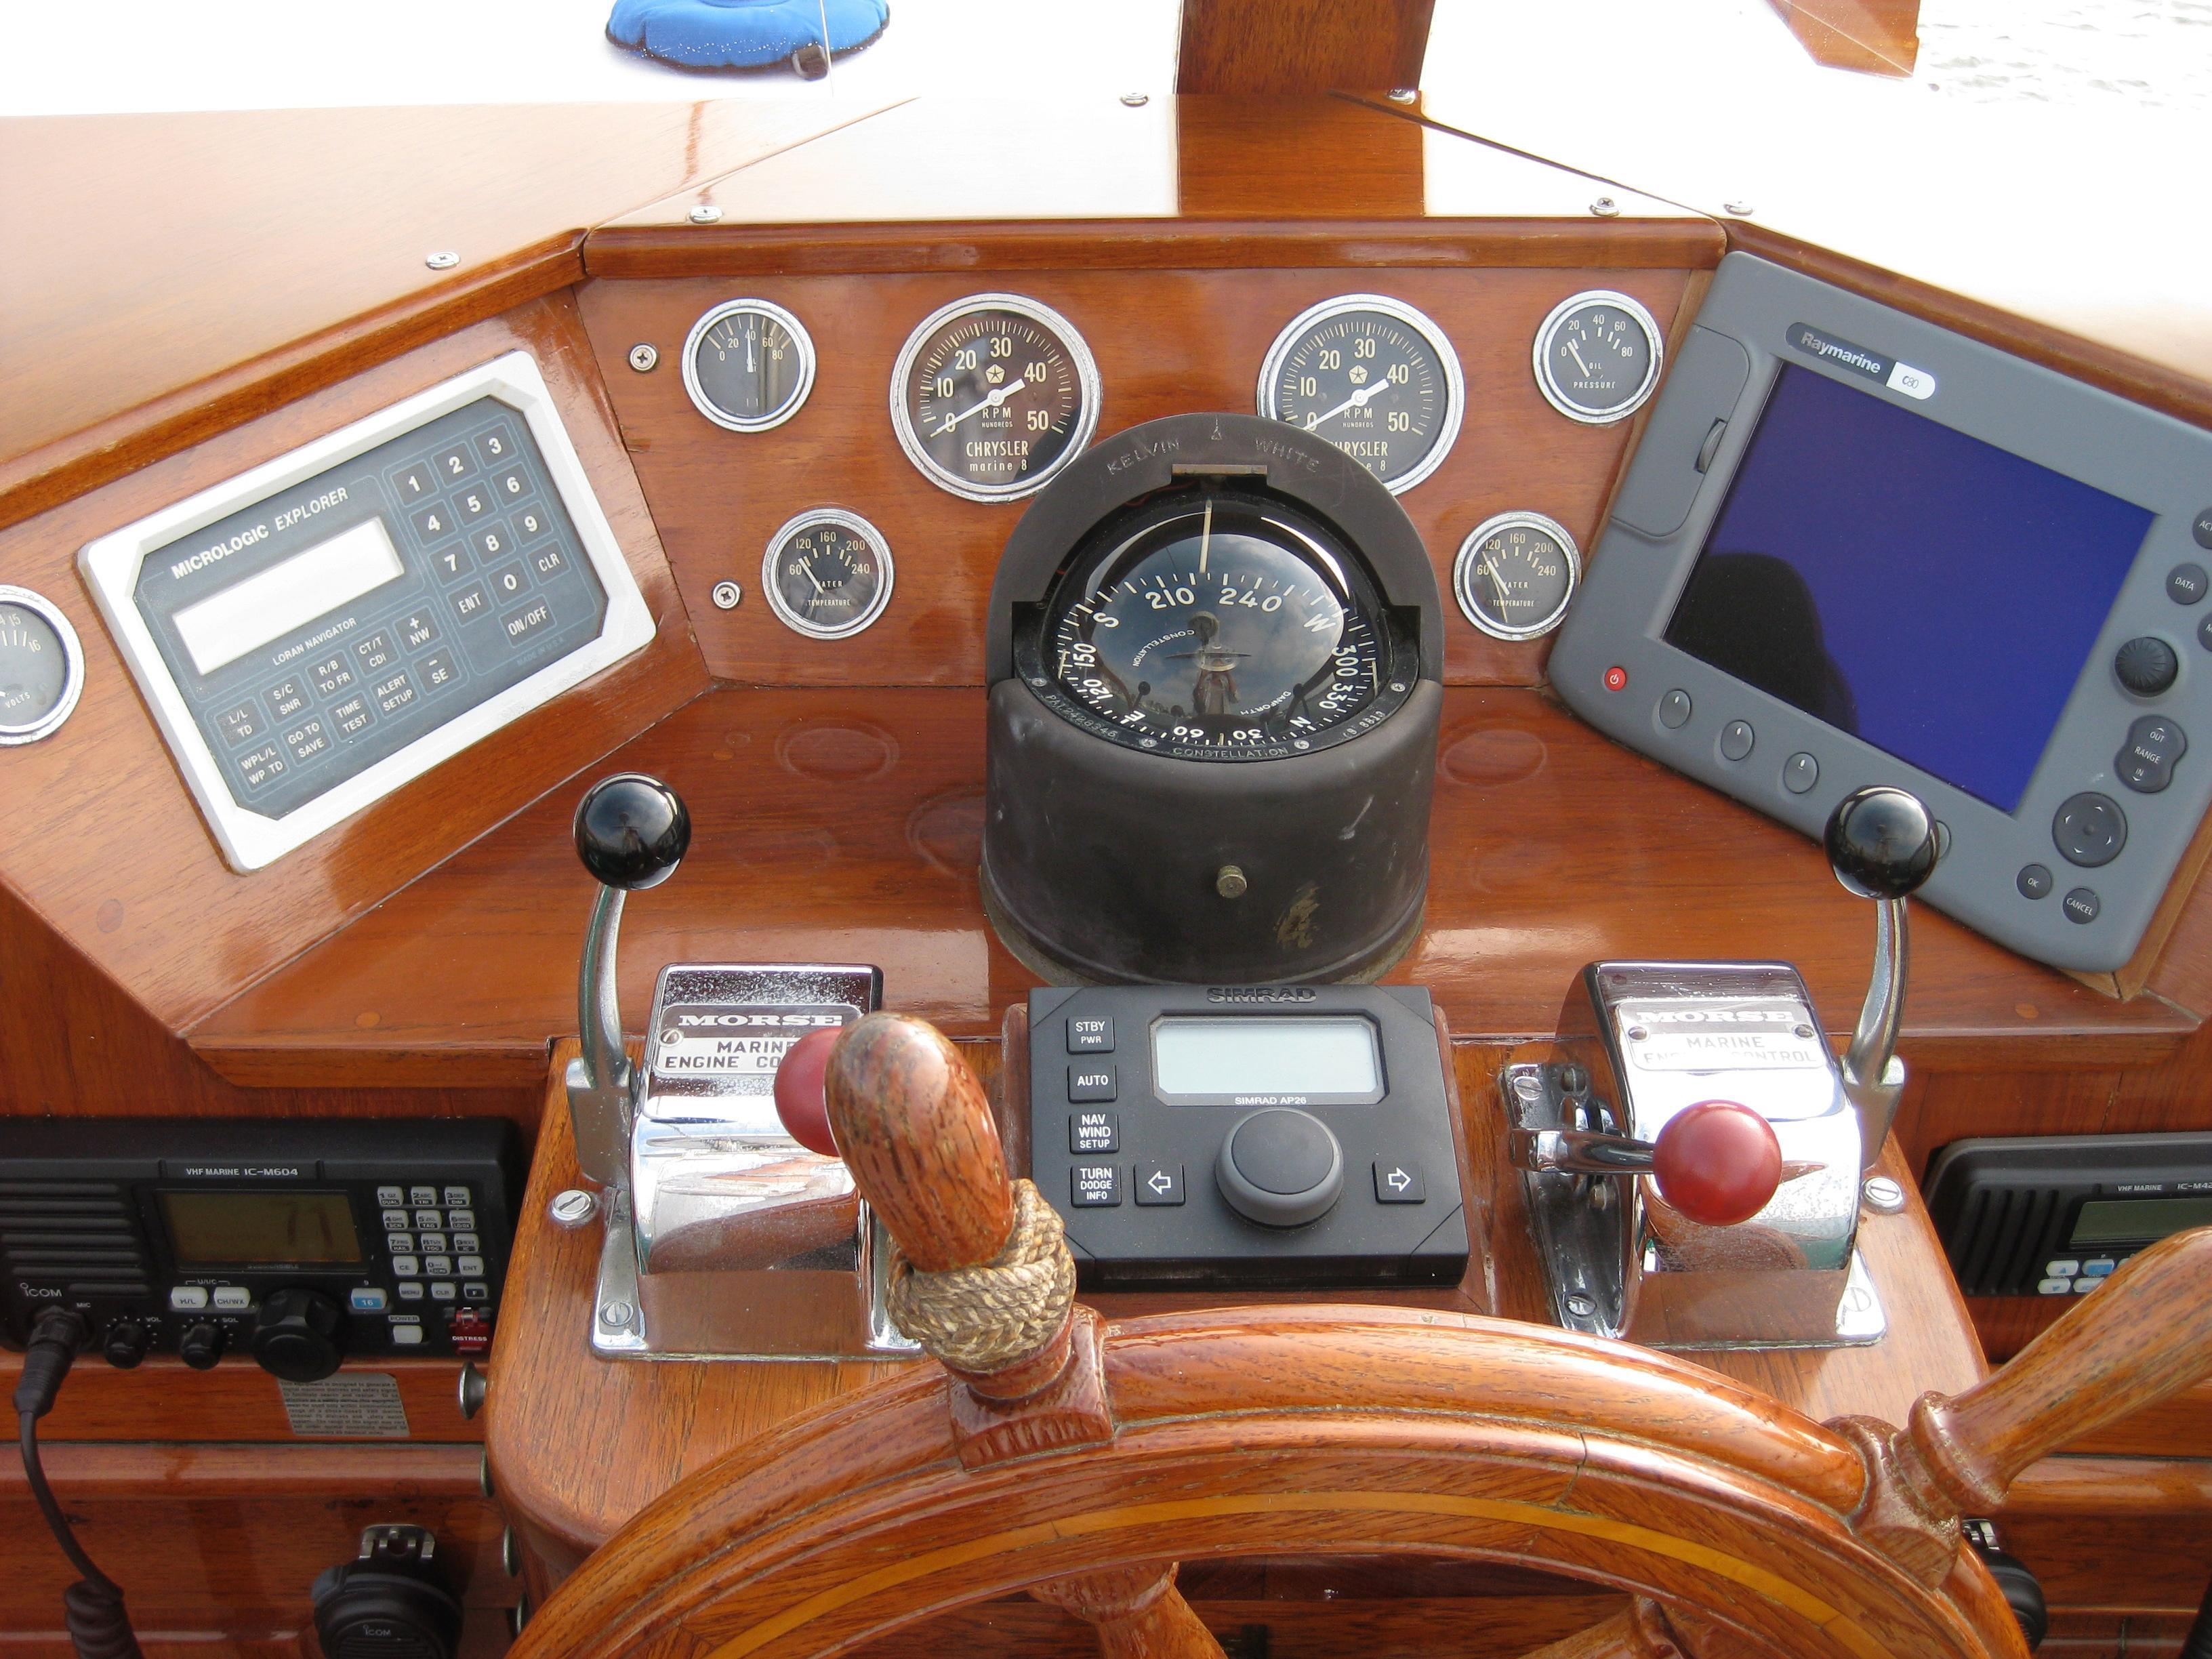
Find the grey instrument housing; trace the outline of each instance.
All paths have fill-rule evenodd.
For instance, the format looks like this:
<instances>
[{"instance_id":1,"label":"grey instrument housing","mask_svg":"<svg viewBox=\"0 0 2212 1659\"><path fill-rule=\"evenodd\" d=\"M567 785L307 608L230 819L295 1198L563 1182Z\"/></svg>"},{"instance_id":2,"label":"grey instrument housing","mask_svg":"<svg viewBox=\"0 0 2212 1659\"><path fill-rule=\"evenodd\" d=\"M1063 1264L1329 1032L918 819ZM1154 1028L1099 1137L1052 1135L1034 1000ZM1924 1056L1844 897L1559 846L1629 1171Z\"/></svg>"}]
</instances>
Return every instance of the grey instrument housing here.
<instances>
[{"instance_id":1,"label":"grey instrument housing","mask_svg":"<svg viewBox=\"0 0 2212 1659\"><path fill-rule=\"evenodd\" d=\"M2212 565L2212 545L2193 533L2212 496L2212 434L1882 305L1739 252L1723 259L1698 318L1681 343L1549 660L1549 679L1572 709L1607 734L1817 838L1838 801L1870 783L1905 787L1925 800L1947 833L1947 850L1922 896L2014 951L2063 969L2110 972L2131 957L2212 798L2212 761L2186 754L2161 792L2141 794L2120 783L2114 764L2135 720L2155 713L2212 744L2212 665L2195 634L2212 607L2168 598L2167 574L2181 564ZM2156 514L2014 813L2009 814L1668 644L1662 636L1784 365L1824 376L2138 505ZM2127 819L2124 847L2100 867L2076 867L2057 850L2051 826L2062 802L2088 791L2118 802ZM1804 324L1934 378L1923 397L1827 364L1789 343ZM2163 696L2140 698L2122 688L2112 665L2118 647L2142 635L2165 639L2181 661L2179 678ZM1740 762L1723 757L1721 732L1738 720L1753 726L1756 744ZM1802 793L1785 787L1785 765L1802 753L1818 763L1818 781ZM2086 886L2101 901L2092 921L2069 920L2063 896ZM1678 690L1692 700L1688 720L1672 728L1660 720L1660 701ZM2029 898L2017 883L2031 864L2051 872L2043 896ZM1613 667L1626 672L1620 691L1605 685Z\"/></svg>"}]
</instances>

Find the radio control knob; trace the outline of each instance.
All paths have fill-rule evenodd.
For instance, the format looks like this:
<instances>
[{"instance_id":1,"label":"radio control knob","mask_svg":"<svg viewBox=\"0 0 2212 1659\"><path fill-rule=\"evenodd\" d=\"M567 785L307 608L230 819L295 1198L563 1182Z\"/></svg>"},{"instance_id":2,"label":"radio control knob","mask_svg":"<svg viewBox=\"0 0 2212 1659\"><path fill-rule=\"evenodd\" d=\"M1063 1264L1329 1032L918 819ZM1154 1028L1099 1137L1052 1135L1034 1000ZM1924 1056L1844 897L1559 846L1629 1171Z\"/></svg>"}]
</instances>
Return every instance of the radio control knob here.
<instances>
[{"instance_id":1,"label":"radio control knob","mask_svg":"<svg viewBox=\"0 0 2212 1659\"><path fill-rule=\"evenodd\" d=\"M1306 1112L1287 1108L1270 1108L1241 1120L1226 1136L1216 1162L1216 1182L1230 1206L1248 1219L1264 1225L1283 1228L1304 1225L1324 1215L1338 1200L1342 1190L1343 1159L1340 1144L1327 1125Z\"/></svg>"},{"instance_id":2,"label":"radio control knob","mask_svg":"<svg viewBox=\"0 0 2212 1659\"><path fill-rule=\"evenodd\" d=\"M343 1354L336 1336L342 1320L341 1310L329 1298L313 1291L295 1288L272 1292L264 1302L259 1322L249 1340L253 1357L264 1370L283 1380L303 1382L321 1380L337 1370Z\"/></svg>"},{"instance_id":3,"label":"radio control knob","mask_svg":"<svg viewBox=\"0 0 2212 1659\"><path fill-rule=\"evenodd\" d=\"M149 1334L141 1322L124 1318L108 1328L104 1343L104 1355L108 1364L118 1369L133 1369L144 1358L149 1346Z\"/></svg>"},{"instance_id":4,"label":"radio control knob","mask_svg":"<svg viewBox=\"0 0 2212 1659\"><path fill-rule=\"evenodd\" d=\"M2146 635L2132 639L2119 647L2113 661L2116 676L2128 690L2144 698L2156 697L2172 688L2179 675L2179 661L2172 647L2159 637Z\"/></svg>"},{"instance_id":5,"label":"radio control knob","mask_svg":"<svg viewBox=\"0 0 2212 1659\"><path fill-rule=\"evenodd\" d=\"M200 1370L212 1369L217 1363L226 1346L226 1335L223 1328L210 1322L203 1322L191 1325L181 1334L179 1346L179 1357L189 1368Z\"/></svg>"}]
</instances>

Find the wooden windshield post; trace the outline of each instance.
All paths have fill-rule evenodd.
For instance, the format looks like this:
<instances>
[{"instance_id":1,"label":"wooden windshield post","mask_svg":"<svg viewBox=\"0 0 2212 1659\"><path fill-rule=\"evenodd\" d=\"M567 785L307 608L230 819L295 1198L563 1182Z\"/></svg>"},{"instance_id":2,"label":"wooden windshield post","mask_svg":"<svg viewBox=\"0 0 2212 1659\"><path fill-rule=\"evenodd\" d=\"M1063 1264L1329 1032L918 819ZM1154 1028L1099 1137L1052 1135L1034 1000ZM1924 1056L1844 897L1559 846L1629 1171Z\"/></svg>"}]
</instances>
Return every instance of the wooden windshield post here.
<instances>
[{"instance_id":1,"label":"wooden windshield post","mask_svg":"<svg viewBox=\"0 0 2212 1659\"><path fill-rule=\"evenodd\" d=\"M1183 0L1176 92L1285 94L1345 90L1376 91L1419 87L1435 0Z\"/></svg>"},{"instance_id":2,"label":"wooden windshield post","mask_svg":"<svg viewBox=\"0 0 2212 1659\"><path fill-rule=\"evenodd\" d=\"M1911 76L1917 62L1920 0L1770 0L1770 3L1814 59L1821 65L1893 76Z\"/></svg>"}]
</instances>

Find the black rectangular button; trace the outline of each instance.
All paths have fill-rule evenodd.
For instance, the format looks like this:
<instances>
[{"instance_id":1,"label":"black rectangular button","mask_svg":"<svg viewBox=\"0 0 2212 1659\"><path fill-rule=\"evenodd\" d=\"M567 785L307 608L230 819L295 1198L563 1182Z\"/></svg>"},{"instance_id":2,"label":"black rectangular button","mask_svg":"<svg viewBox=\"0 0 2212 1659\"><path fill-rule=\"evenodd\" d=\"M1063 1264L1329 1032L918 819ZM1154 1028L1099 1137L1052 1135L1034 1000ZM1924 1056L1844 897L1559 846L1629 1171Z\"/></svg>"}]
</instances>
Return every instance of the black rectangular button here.
<instances>
[{"instance_id":1,"label":"black rectangular button","mask_svg":"<svg viewBox=\"0 0 2212 1659\"><path fill-rule=\"evenodd\" d=\"M554 541L530 550L526 556L533 568L543 580L553 578L567 568L567 562L558 542Z\"/></svg>"},{"instance_id":2,"label":"black rectangular button","mask_svg":"<svg viewBox=\"0 0 2212 1659\"><path fill-rule=\"evenodd\" d=\"M311 762L327 751L331 745L331 740L321 718L310 718L284 731L283 739L295 761L301 763Z\"/></svg>"},{"instance_id":3,"label":"black rectangular button","mask_svg":"<svg viewBox=\"0 0 2212 1659\"><path fill-rule=\"evenodd\" d=\"M427 462L417 462L401 468L393 476L393 483L402 500L410 504L420 501L433 493L436 486L431 469Z\"/></svg>"},{"instance_id":4,"label":"black rectangular button","mask_svg":"<svg viewBox=\"0 0 2212 1659\"><path fill-rule=\"evenodd\" d=\"M305 685L299 677L294 676L278 683L264 692L264 700L274 720L280 722L290 720L309 706L309 696Z\"/></svg>"},{"instance_id":5,"label":"black rectangular button","mask_svg":"<svg viewBox=\"0 0 2212 1659\"><path fill-rule=\"evenodd\" d=\"M459 678L457 664L449 651L439 650L423 658L414 665L427 690L434 692L457 682Z\"/></svg>"},{"instance_id":6,"label":"black rectangular button","mask_svg":"<svg viewBox=\"0 0 2212 1659\"><path fill-rule=\"evenodd\" d=\"M431 565L441 581L452 581L466 574L475 567L466 550L459 543L439 550L431 556Z\"/></svg>"},{"instance_id":7,"label":"black rectangular button","mask_svg":"<svg viewBox=\"0 0 2212 1659\"><path fill-rule=\"evenodd\" d=\"M432 612L427 607L409 612L398 621L398 629L403 650L409 653L417 651L439 639L440 631Z\"/></svg>"},{"instance_id":8,"label":"black rectangular button","mask_svg":"<svg viewBox=\"0 0 2212 1659\"><path fill-rule=\"evenodd\" d=\"M520 468L509 468L497 474L490 483L497 501L503 505L511 505L521 501L529 494L530 487L526 476Z\"/></svg>"},{"instance_id":9,"label":"black rectangular button","mask_svg":"<svg viewBox=\"0 0 2212 1659\"><path fill-rule=\"evenodd\" d=\"M1118 1151L1118 1117L1116 1114L1101 1111L1083 1111L1072 1115L1069 1122L1069 1151L1076 1154L1112 1153Z\"/></svg>"},{"instance_id":10,"label":"black rectangular button","mask_svg":"<svg viewBox=\"0 0 2212 1659\"><path fill-rule=\"evenodd\" d=\"M410 522L420 539L426 544L436 542L451 534L457 526L456 517L442 503L434 502L416 511L410 515Z\"/></svg>"},{"instance_id":11,"label":"black rectangular button","mask_svg":"<svg viewBox=\"0 0 2212 1659\"><path fill-rule=\"evenodd\" d=\"M286 772L288 769L275 744L270 743L240 758L238 764L241 778L249 789L258 789Z\"/></svg>"},{"instance_id":12,"label":"black rectangular button","mask_svg":"<svg viewBox=\"0 0 2212 1659\"><path fill-rule=\"evenodd\" d=\"M501 628L508 643L517 643L550 624L554 617L549 603L539 598L501 617Z\"/></svg>"},{"instance_id":13,"label":"black rectangular button","mask_svg":"<svg viewBox=\"0 0 2212 1659\"><path fill-rule=\"evenodd\" d=\"M1104 1103L1116 1099L1116 1073L1113 1064L1085 1064L1068 1066L1068 1098L1073 1103Z\"/></svg>"},{"instance_id":14,"label":"black rectangular button","mask_svg":"<svg viewBox=\"0 0 2212 1659\"><path fill-rule=\"evenodd\" d=\"M407 672L402 669L376 684L371 690L371 695L379 710L386 715L393 714L415 702L417 693Z\"/></svg>"},{"instance_id":15,"label":"black rectangular button","mask_svg":"<svg viewBox=\"0 0 2212 1659\"><path fill-rule=\"evenodd\" d=\"M489 615L490 608L489 597L483 582L471 582L452 597L454 609L460 621L465 623Z\"/></svg>"},{"instance_id":16,"label":"black rectangular button","mask_svg":"<svg viewBox=\"0 0 2212 1659\"><path fill-rule=\"evenodd\" d=\"M367 639L357 642L353 648L364 670L372 673L386 669L396 660L398 654L389 630L380 629Z\"/></svg>"},{"instance_id":17,"label":"black rectangular button","mask_svg":"<svg viewBox=\"0 0 2212 1659\"><path fill-rule=\"evenodd\" d=\"M1386 1204L1419 1204L1425 1201L1425 1187L1418 1167L1408 1162L1377 1158L1372 1164L1375 1195L1377 1202Z\"/></svg>"},{"instance_id":18,"label":"black rectangular button","mask_svg":"<svg viewBox=\"0 0 2212 1659\"><path fill-rule=\"evenodd\" d=\"M327 714L340 735L351 739L373 725L374 718L365 694L357 693L331 707Z\"/></svg>"},{"instance_id":19,"label":"black rectangular button","mask_svg":"<svg viewBox=\"0 0 2212 1659\"><path fill-rule=\"evenodd\" d=\"M1114 1027L1111 1017L1071 1018L1066 1023L1067 1052L1072 1053L1113 1053L1115 1046Z\"/></svg>"},{"instance_id":20,"label":"black rectangular button","mask_svg":"<svg viewBox=\"0 0 2212 1659\"><path fill-rule=\"evenodd\" d=\"M1117 1166L1113 1164L1076 1164L1071 1171L1073 1201L1073 1207L1117 1207L1121 1201Z\"/></svg>"},{"instance_id":21,"label":"black rectangular button","mask_svg":"<svg viewBox=\"0 0 2212 1659\"><path fill-rule=\"evenodd\" d=\"M1185 1194L1183 1165L1138 1164L1133 1176L1133 1188L1136 1203L1141 1206L1183 1205Z\"/></svg>"},{"instance_id":22,"label":"black rectangular button","mask_svg":"<svg viewBox=\"0 0 2212 1659\"><path fill-rule=\"evenodd\" d=\"M263 729L262 718L251 702L236 706L218 716L217 723L229 743L234 745L258 736Z\"/></svg>"},{"instance_id":23,"label":"black rectangular button","mask_svg":"<svg viewBox=\"0 0 2212 1659\"><path fill-rule=\"evenodd\" d=\"M441 483L450 483L467 476L474 469L474 461L466 445L455 445L433 456L433 466Z\"/></svg>"},{"instance_id":24,"label":"black rectangular button","mask_svg":"<svg viewBox=\"0 0 2212 1659\"><path fill-rule=\"evenodd\" d=\"M475 441L477 453L486 467L495 467L510 458L514 452L514 440L507 428L501 424L478 436Z\"/></svg>"}]
</instances>

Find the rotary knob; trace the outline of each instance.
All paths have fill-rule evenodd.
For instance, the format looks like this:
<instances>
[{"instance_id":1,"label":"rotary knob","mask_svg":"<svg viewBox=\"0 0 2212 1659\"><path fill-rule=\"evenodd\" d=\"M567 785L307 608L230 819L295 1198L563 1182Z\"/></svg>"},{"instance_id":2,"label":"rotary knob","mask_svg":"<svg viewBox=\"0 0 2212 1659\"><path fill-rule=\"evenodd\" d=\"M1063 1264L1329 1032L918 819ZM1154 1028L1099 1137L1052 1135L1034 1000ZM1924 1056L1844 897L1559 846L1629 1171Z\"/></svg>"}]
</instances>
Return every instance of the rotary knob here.
<instances>
[{"instance_id":1,"label":"rotary knob","mask_svg":"<svg viewBox=\"0 0 2212 1659\"><path fill-rule=\"evenodd\" d=\"M2160 696L2172 686L2178 678L2179 664L2175 650L2163 640L2152 636L2139 636L2121 645L2114 658L2114 672L2123 684L2130 693L2147 698Z\"/></svg>"},{"instance_id":2,"label":"rotary knob","mask_svg":"<svg viewBox=\"0 0 2212 1659\"><path fill-rule=\"evenodd\" d=\"M1216 1162L1216 1182L1231 1206L1249 1220L1282 1229L1304 1225L1324 1215L1338 1200L1342 1190L1343 1161L1340 1146L1326 1124L1303 1110L1273 1107L1248 1115L1234 1127L1224 1139Z\"/></svg>"},{"instance_id":3,"label":"rotary knob","mask_svg":"<svg viewBox=\"0 0 2212 1659\"><path fill-rule=\"evenodd\" d=\"M226 1334L222 1328L209 1322L200 1322L189 1326L179 1334L179 1356L187 1367L198 1370L210 1370L216 1365L226 1346Z\"/></svg>"},{"instance_id":4,"label":"rotary knob","mask_svg":"<svg viewBox=\"0 0 2212 1659\"><path fill-rule=\"evenodd\" d=\"M275 1291L265 1298L258 1323L249 1341L252 1355L265 1370L285 1381L313 1382L335 1373L343 1355L337 1337L343 1316L334 1302L316 1291L295 1288Z\"/></svg>"},{"instance_id":5,"label":"rotary knob","mask_svg":"<svg viewBox=\"0 0 2212 1659\"><path fill-rule=\"evenodd\" d=\"M106 1334L103 1345L104 1356L109 1364L118 1369L133 1369L143 1361L149 1347L149 1333L143 1323L135 1319L123 1319L110 1327Z\"/></svg>"}]
</instances>

